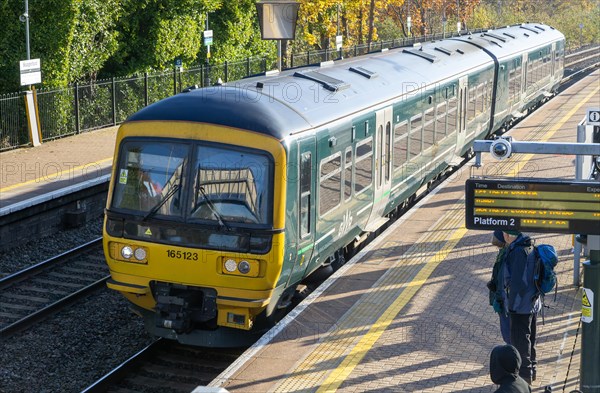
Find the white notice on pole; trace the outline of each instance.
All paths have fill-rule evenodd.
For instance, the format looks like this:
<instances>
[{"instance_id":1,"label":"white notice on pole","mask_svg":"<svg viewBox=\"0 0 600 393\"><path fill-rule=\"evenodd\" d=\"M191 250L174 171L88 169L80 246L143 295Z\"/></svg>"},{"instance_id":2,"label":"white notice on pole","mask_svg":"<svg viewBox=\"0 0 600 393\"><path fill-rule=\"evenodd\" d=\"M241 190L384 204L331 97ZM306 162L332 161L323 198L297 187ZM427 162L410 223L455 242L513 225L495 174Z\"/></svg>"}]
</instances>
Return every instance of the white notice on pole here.
<instances>
[{"instance_id":1,"label":"white notice on pole","mask_svg":"<svg viewBox=\"0 0 600 393\"><path fill-rule=\"evenodd\" d=\"M41 83L41 63L40 59L32 59L28 60L20 61L20 78L21 86L31 85Z\"/></svg>"}]
</instances>

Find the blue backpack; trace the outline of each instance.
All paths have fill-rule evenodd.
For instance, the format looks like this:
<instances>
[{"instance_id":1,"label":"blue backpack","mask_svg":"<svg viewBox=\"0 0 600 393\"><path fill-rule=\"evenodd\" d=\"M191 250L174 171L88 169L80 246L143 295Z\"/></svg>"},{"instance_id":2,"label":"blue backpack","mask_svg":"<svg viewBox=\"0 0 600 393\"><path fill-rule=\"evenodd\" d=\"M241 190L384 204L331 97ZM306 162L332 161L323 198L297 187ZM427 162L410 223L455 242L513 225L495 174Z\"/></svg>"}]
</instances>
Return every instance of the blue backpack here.
<instances>
[{"instance_id":1,"label":"blue backpack","mask_svg":"<svg viewBox=\"0 0 600 393\"><path fill-rule=\"evenodd\" d=\"M543 296L555 289L555 295L556 297L557 285L557 279L554 269L558 261L557 253L552 245L545 244L541 244L537 246L534 246L533 250L528 256L534 258L534 281L539 294Z\"/></svg>"}]
</instances>

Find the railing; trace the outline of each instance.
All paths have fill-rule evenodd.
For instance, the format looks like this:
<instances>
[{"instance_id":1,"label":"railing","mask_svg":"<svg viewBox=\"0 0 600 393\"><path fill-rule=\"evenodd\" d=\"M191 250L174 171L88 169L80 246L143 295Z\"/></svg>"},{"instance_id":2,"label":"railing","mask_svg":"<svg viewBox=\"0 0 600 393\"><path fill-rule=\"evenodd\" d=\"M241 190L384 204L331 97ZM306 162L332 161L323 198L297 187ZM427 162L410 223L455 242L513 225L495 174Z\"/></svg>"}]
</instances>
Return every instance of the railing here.
<instances>
[{"instance_id":1,"label":"railing","mask_svg":"<svg viewBox=\"0 0 600 393\"><path fill-rule=\"evenodd\" d=\"M25 103L22 93L10 93L12 94L0 95L0 151L6 150L27 144L29 142L28 131L26 122Z\"/></svg>"},{"instance_id":2,"label":"railing","mask_svg":"<svg viewBox=\"0 0 600 393\"><path fill-rule=\"evenodd\" d=\"M178 93L187 87L195 85L203 87L213 84L220 79L224 83L263 73L275 67L275 62L267 64L267 58L248 58L244 60L214 65L201 65L197 67L183 70L174 69L167 72L145 73L145 75L101 80L88 84L76 84L60 89L38 89L37 96L42 140L46 141L83 132L120 124L129 116L146 106L162 99ZM283 60L285 69L305 66L335 59L355 57L386 49L411 46L417 42L424 42L457 36L458 32L453 33L428 35L345 47L339 51L331 49L295 54ZM0 151L16 148L28 144L29 140L24 101L21 92L0 97ZM479 29L470 32L478 33L489 29ZM464 30L461 34L469 33Z\"/></svg>"}]
</instances>

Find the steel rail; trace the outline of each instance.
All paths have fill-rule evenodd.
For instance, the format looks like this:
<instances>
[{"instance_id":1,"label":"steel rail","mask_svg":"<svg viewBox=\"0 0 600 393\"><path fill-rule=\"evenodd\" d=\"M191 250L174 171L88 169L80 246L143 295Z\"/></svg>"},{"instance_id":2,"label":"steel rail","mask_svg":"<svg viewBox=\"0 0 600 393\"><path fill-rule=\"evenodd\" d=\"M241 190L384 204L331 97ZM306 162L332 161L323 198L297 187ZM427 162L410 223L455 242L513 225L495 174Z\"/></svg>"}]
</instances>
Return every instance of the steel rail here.
<instances>
[{"instance_id":1,"label":"steel rail","mask_svg":"<svg viewBox=\"0 0 600 393\"><path fill-rule=\"evenodd\" d=\"M55 266L65 261L64 259L72 257L87 250L89 248L101 242L102 238L100 237L81 245L34 265L0 279L0 290L5 289L17 283L34 276L47 269Z\"/></svg>"}]
</instances>

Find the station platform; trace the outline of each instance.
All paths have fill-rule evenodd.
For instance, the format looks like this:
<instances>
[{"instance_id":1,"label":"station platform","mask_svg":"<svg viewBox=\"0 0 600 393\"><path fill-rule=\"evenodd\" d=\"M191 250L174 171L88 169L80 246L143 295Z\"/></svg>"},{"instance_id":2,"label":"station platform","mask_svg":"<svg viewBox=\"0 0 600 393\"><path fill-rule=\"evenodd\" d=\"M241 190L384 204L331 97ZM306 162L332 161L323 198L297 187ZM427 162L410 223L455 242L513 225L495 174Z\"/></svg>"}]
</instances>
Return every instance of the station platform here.
<instances>
[{"instance_id":1,"label":"station platform","mask_svg":"<svg viewBox=\"0 0 600 393\"><path fill-rule=\"evenodd\" d=\"M102 182L108 182L111 172L117 127L110 127L43 143L41 146L17 149L0 153L0 216L55 198L71 193L83 187L89 187Z\"/></svg>"},{"instance_id":2,"label":"station platform","mask_svg":"<svg viewBox=\"0 0 600 393\"><path fill-rule=\"evenodd\" d=\"M489 356L493 347L502 343L497 315L489 304L486 283L490 278L497 249L490 244L491 232L465 229L464 192L466 180L471 176L487 175L531 178L575 178L575 156L513 155L509 160L497 161L484 153L484 166L476 170L468 164L425 198L337 272L210 384L195 391L267 392L492 392L497 388L489 378ZM537 243L551 243L559 253L557 298L548 297L544 320L538 322L537 357L537 377L532 386L534 392L542 392L550 385L553 392L570 392L579 388L581 291L574 277L573 235L528 233ZM576 142L576 130L587 109L600 106L600 72L596 70L553 99L524 120L508 134L520 141Z\"/></svg>"}]
</instances>

